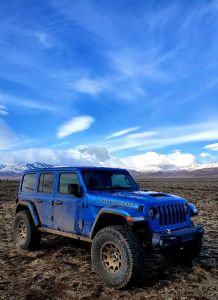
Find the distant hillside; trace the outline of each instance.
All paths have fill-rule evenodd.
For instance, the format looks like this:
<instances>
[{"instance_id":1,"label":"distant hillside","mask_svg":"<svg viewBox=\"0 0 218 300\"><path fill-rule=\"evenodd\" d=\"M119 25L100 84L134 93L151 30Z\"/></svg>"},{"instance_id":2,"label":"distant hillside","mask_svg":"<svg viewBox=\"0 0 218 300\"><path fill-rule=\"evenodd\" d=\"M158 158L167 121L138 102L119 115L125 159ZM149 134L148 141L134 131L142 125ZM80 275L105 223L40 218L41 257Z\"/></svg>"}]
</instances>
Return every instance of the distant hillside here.
<instances>
[{"instance_id":1,"label":"distant hillside","mask_svg":"<svg viewBox=\"0 0 218 300\"><path fill-rule=\"evenodd\" d=\"M187 170L171 171L146 172L140 172L132 170L128 170L137 180L139 177L148 178L184 178L203 177L218 178L218 167L214 167L212 168L205 168L188 171ZM53 166L48 164L37 162L30 164L29 163L20 165L6 165L4 164L0 165L0 176L1 178L20 177L24 170L33 170L36 168L46 168L51 167Z\"/></svg>"},{"instance_id":2,"label":"distant hillside","mask_svg":"<svg viewBox=\"0 0 218 300\"><path fill-rule=\"evenodd\" d=\"M4 164L0 165L0 177L20 177L24 170L33 170L37 168L44 168L51 167L53 166L48 164L36 162L32 164L26 163L28 164L14 165L6 165Z\"/></svg>"},{"instance_id":3,"label":"distant hillside","mask_svg":"<svg viewBox=\"0 0 218 300\"><path fill-rule=\"evenodd\" d=\"M132 175L136 178L140 177L151 178L187 178L200 177L204 178L207 177L218 178L218 167L213 167L215 168L205 168L188 171L188 170L168 171L149 172L149 173L133 171L132 170L130 171Z\"/></svg>"}]
</instances>

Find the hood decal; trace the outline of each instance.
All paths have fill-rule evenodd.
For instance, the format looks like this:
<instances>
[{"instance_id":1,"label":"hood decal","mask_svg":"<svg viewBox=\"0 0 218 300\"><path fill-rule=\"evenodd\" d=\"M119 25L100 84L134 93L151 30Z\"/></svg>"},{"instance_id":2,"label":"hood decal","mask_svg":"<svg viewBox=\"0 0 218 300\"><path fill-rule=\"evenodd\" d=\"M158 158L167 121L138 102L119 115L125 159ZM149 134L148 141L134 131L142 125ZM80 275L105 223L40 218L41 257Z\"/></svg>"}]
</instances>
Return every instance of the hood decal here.
<instances>
[{"instance_id":1,"label":"hood decal","mask_svg":"<svg viewBox=\"0 0 218 300\"><path fill-rule=\"evenodd\" d=\"M118 206L122 206L134 208L138 208L139 205L138 205L134 203L124 201L118 200L101 199L100 199L100 201L101 203L106 204Z\"/></svg>"}]
</instances>

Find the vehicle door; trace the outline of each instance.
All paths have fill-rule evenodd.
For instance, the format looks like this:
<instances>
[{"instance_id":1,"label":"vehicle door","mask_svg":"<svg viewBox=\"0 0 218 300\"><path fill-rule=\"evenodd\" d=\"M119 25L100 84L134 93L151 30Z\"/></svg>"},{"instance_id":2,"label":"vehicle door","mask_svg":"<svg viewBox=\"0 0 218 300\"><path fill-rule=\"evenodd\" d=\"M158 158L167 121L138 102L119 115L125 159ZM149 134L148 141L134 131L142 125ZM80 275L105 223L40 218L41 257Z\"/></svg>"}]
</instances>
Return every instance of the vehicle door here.
<instances>
[{"instance_id":1,"label":"vehicle door","mask_svg":"<svg viewBox=\"0 0 218 300\"><path fill-rule=\"evenodd\" d=\"M56 190L54 203L53 204L53 227L54 229L66 232L81 233L83 222L81 219L81 211L83 207L84 200L82 195L77 192L81 189L80 185L81 186L77 172L66 172L64 171L59 173L58 178L57 190Z\"/></svg>"},{"instance_id":2,"label":"vehicle door","mask_svg":"<svg viewBox=\"0 0 218 300\"><path fill-rule=\"evenodd\" d=\"M35 204L42 227L45 227L52 228L53 218L53 214L52 216L53 211L53 207L54 193L54 182L55 176L54 172L49 172L47 173L43 173L39 174L38 185L37 190L35 196L35 201L34 199Z\"/></svg>"}]
</instances>

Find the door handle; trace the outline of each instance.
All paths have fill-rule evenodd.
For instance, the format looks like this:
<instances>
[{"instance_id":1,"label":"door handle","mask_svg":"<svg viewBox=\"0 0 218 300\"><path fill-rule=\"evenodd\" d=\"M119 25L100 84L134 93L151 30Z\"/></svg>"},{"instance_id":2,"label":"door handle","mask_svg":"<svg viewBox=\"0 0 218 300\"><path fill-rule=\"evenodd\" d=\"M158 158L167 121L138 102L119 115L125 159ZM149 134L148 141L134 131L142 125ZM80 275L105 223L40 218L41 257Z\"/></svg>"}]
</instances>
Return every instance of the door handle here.
<instances>
[{"instance_id":1,"label":"door handle","mask_svg":"<svg viewBox=\"0 0 218 300\"><path fill-rule=\"evenodd\" d=\"M44 201L41 199L36 199L35 201L38 203L42 203Z\"/></svg>"},{"instance_id":2,"label":"door handle","mask_svg":"<svg viewBox=\"0 0 218 300\"><path fill-rule=\"evenodd\" d=\"M58 200L56 201L54 201L54 205L62 205L62 202Z\"/></svg>"}]
</instances>

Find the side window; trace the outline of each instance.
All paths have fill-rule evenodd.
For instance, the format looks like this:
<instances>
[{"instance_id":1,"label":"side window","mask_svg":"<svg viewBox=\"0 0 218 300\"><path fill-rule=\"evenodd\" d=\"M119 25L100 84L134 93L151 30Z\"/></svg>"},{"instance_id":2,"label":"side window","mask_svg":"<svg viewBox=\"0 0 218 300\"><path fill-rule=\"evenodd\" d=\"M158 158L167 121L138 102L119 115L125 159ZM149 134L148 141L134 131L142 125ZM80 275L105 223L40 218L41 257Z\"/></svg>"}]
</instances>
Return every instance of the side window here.
<instances>
[{"instance_id":1,"label":"side window","mask_svg":"<svg viewBox=\"0 0 218 300\"><path fill-rule=\"evenodd\" d=\"M36 179L36 174L32 173L30 174L28 174L24 175L21 189L22 192L33 192L34 190Z\"/></svg>"},{"instance_id":2,"label":"side window","mask_svg":"<svg viewBox=\"0 0 218 300\"><path fill-rule=\"evenodd\" d=\"M40 176L38 188L38 192L45 193L52 193L53 188L54 176L52 173L44 173L46 174L41 174Z\"/></svg>"},{"instance_id":3,"label":"side window","mask_svg":"<svg viewBox=\"0 0 218 300\"><path fill-rule=\"evenodd\" d=\"M76 173L62 173L60 174L59 187L59 193L64 194L73 194L73 190L75 185L79 185L79 183L78 178Z\"/></svg>"}]
</instances>

